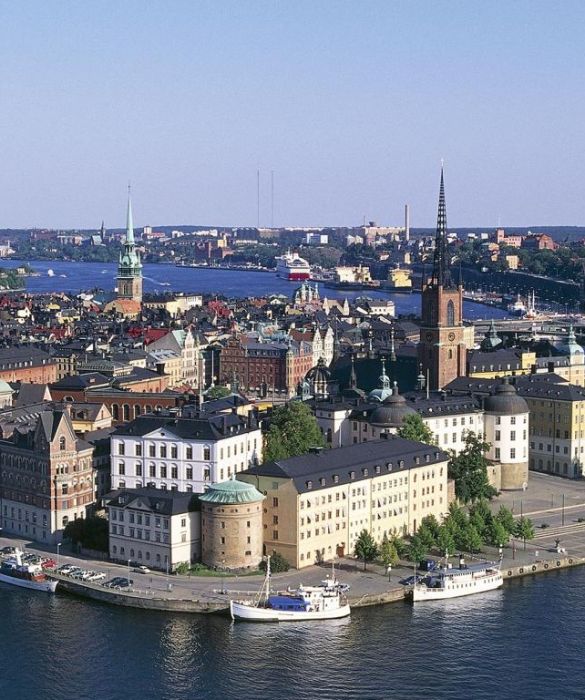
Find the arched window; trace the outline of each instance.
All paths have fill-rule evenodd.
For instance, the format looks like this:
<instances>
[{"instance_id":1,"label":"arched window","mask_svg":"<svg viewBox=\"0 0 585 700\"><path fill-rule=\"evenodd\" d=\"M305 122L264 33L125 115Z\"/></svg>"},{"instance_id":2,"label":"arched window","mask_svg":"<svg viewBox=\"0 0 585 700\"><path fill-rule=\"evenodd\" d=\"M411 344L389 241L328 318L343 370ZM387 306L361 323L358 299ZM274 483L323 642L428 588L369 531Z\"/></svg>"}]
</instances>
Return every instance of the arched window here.
<instances>
[{"instance_id":1,"label":"arched window","mask_svg":"<svg viewBox=\"0 0 585 700\"><path fill-rule=\"evenodd\" d=\"M115 404L112 404L112 416L115 421L119 420L119 408L118 404L113 403Z\"/></svg>"},{"instance_id":2,"label":"arched window","mask_svg":"<svg viewBox=\"0 0 585 700\"><path fill-rule=\"evenodd\" d=\"M66 440L64 436L61 436L59 442L59 447L60 451L64 451L66 448Z\"/></svg>"},{"instance_id":3,"label":"arched window","mask_svg":"<svg viewBox=\"0 0 585 700\"><path fill-rule=\"evenodd\" d=\"M137 417L141 415L141 409L140 405L136 404L134 406L134 417Z\"/></svg>"},{"instance_id":4,"label":"arched window","mask_svg":"<svg viewBox=\"0 0 585 700\"><path fill-rule=\"evenodd\" d=\"M123 420L125 421L129 421L130 419L130 407L128 404L124 404L123 407Z\"/></svg>"},{"instance_id":5,"label":"arched window","mask_svg":"<svg viewBox=\"0 0 585 700\"><path fill-rule=\"evenodd\" d=\"M454 304L452 300L449 300L448 304L447 305L447 325L450 326L454 326L455 324L455 311Z\"/></svg>"}]
</instances>

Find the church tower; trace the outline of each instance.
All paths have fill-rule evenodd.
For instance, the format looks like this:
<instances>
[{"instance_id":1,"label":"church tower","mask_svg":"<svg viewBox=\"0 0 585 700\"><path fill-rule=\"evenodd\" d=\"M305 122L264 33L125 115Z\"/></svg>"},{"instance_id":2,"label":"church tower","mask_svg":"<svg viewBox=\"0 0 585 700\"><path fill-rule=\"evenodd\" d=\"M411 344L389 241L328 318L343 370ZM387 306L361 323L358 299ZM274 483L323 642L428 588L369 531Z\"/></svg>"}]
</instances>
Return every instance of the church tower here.
<instances>
[{"instance_id":1,"label":"church tower","mask_svg":"<svg viewBox=\"0 0 585 700\"><path fill-rule=\"evenodd\" d=\"M463 298L463 289L461 279L456 283L453 278L447 258L447 226L443 168L441 168L440 190L437 225L432 273L430 279L425 279L423 272L422 289L422 322L420 331L419 358L424 375L428 380L430 390L440 390L456 377L465 375L466 367L466 349L463 338L462 312Z\"/></svg>"},{"instance_id":2,"label":"church tower","mask_svg":"<svg viewBox=\"0 0 585 700\"><path fill-rule=\"evenodd\" d=\"M131 200L129 187L128 194L126 237L120 256L117 279L118 287L118 291L117 295L118 299L130 299L140 303L142 302L142 265L139 254L135 248Z\"/></svg>"}]
</instances>

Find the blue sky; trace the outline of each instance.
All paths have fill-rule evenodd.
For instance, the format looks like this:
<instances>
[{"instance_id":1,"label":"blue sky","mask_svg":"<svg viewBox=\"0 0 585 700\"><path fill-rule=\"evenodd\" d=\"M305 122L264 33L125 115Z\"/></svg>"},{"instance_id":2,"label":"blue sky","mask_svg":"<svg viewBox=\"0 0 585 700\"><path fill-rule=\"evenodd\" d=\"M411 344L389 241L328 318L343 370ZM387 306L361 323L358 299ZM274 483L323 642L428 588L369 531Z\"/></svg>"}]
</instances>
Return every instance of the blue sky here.
<instances>
[{"instance_id":1,"label":"blue sky","mask_svg":"<svg viewBox=\"0 0 585 700\"><path fill-rule=\"evenodd\" d=\"M261 224L270 225L270 170L275 172L275 224L288 226L360 224L364 217L386 224L400 224L405 201L410 203L412 226L434 226L441 157L445 159L449 226L585 225L585 53L583 49L585 2L488 2L387 2L313 0L214 2L99 0L89 2L0 0L0 228L33 226L80 227L124 225L126 182L132 181L136 224L197 224L256 225L256 170L261 169Z\"/></svg>"}]
</instances>

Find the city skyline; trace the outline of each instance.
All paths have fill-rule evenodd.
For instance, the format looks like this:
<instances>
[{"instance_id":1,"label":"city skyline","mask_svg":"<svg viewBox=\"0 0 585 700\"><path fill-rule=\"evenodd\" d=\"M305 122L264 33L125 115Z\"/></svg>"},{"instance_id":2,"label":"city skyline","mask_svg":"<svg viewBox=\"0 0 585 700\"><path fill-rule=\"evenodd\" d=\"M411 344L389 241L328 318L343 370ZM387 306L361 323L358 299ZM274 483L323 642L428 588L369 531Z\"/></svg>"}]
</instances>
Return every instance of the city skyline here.
<instances>
[{"instance_id":1,"label":"city skyline","mask_svg":"<svg viewBox=\"0 0 585 700\"><path fill-rule=\"evenodd\" d=\"M257 222L257 170L261 173L261 226L271 225L271 175L274 171L274 222L278 227L360 225L364 219L401 226L404 204L409 202L412 228L433 228L439 163L445 157L451 228L585 224L580 182L585 178L585 167L578 156L584 142L579 119L585 100L577 89L584 66L579 33L585 8L575 1L554 8L542 2L452 4L447 12L431 3L370 3L355 5L256 2L250 5L175 2L147 7L138 2L47 5L36 2L2 8L2 122L4 127L1 228L96 228L103 218L109 228L123 228L124 183L133 181L138 224L255 226Z\"/></svg>"}]
</instances>

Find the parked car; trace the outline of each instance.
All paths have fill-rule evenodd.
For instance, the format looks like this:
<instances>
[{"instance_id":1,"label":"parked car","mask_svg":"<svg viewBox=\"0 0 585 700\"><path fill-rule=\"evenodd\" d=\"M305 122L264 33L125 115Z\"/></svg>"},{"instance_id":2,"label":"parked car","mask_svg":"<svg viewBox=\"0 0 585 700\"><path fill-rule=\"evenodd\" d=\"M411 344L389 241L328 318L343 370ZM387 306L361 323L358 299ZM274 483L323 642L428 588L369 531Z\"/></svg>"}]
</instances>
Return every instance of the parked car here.
<instances>
[{"instance_id":1,"label":"parked car","mask_svg":"<svg viewBox=\"0 0 585 700\"><path fill-rule=\"evenodd\" d=\"M5 546L0 550L2 554L8 555L9 554L13 554L16 552L16 548L13 546Z\"/></svg>"},{"instance_id":2,"label":"parked car","mask_svg":"<svg viewBox=\"0 0 585 700\"><path fill-rule=\"evenodd\" d=\"M144 565L137 565L133 570L134 572L139 573L148 574L146 573L151 573L150 569Z\"/></svg>"},{"instance_id":3,"label":"parked car","mask_svg":"<svg viewBox=\"0 0 585 700\"><path fill-rule=\"evenodd\" d=\"M90 581L95 582L106 579L106 574L102 572L92 572L90 576L89 576L87 580Z\"/></svg>"},{"instance_id":4,"label":"parked car","mask_svg":"<svg viewBox=\"0 0 585 700\"><path fill-rule=\"evenodd\" d=\"M417 575L412 575L408 577L399 581L400 584L405 585L413 585L416 583L420 582L424 577L425 576Z\"/></svg>"},{"instance_id":5,"label":"parked car","mask_svg":"<svg viewBox=\"0 0 585 700\"><path fill-rule=\"evenodd\" d=\"M67 564L59 567L58 572L65 575L69 575L73 572L74 572L76 567L72 565Z\"/></svg>"}]
</instances>

